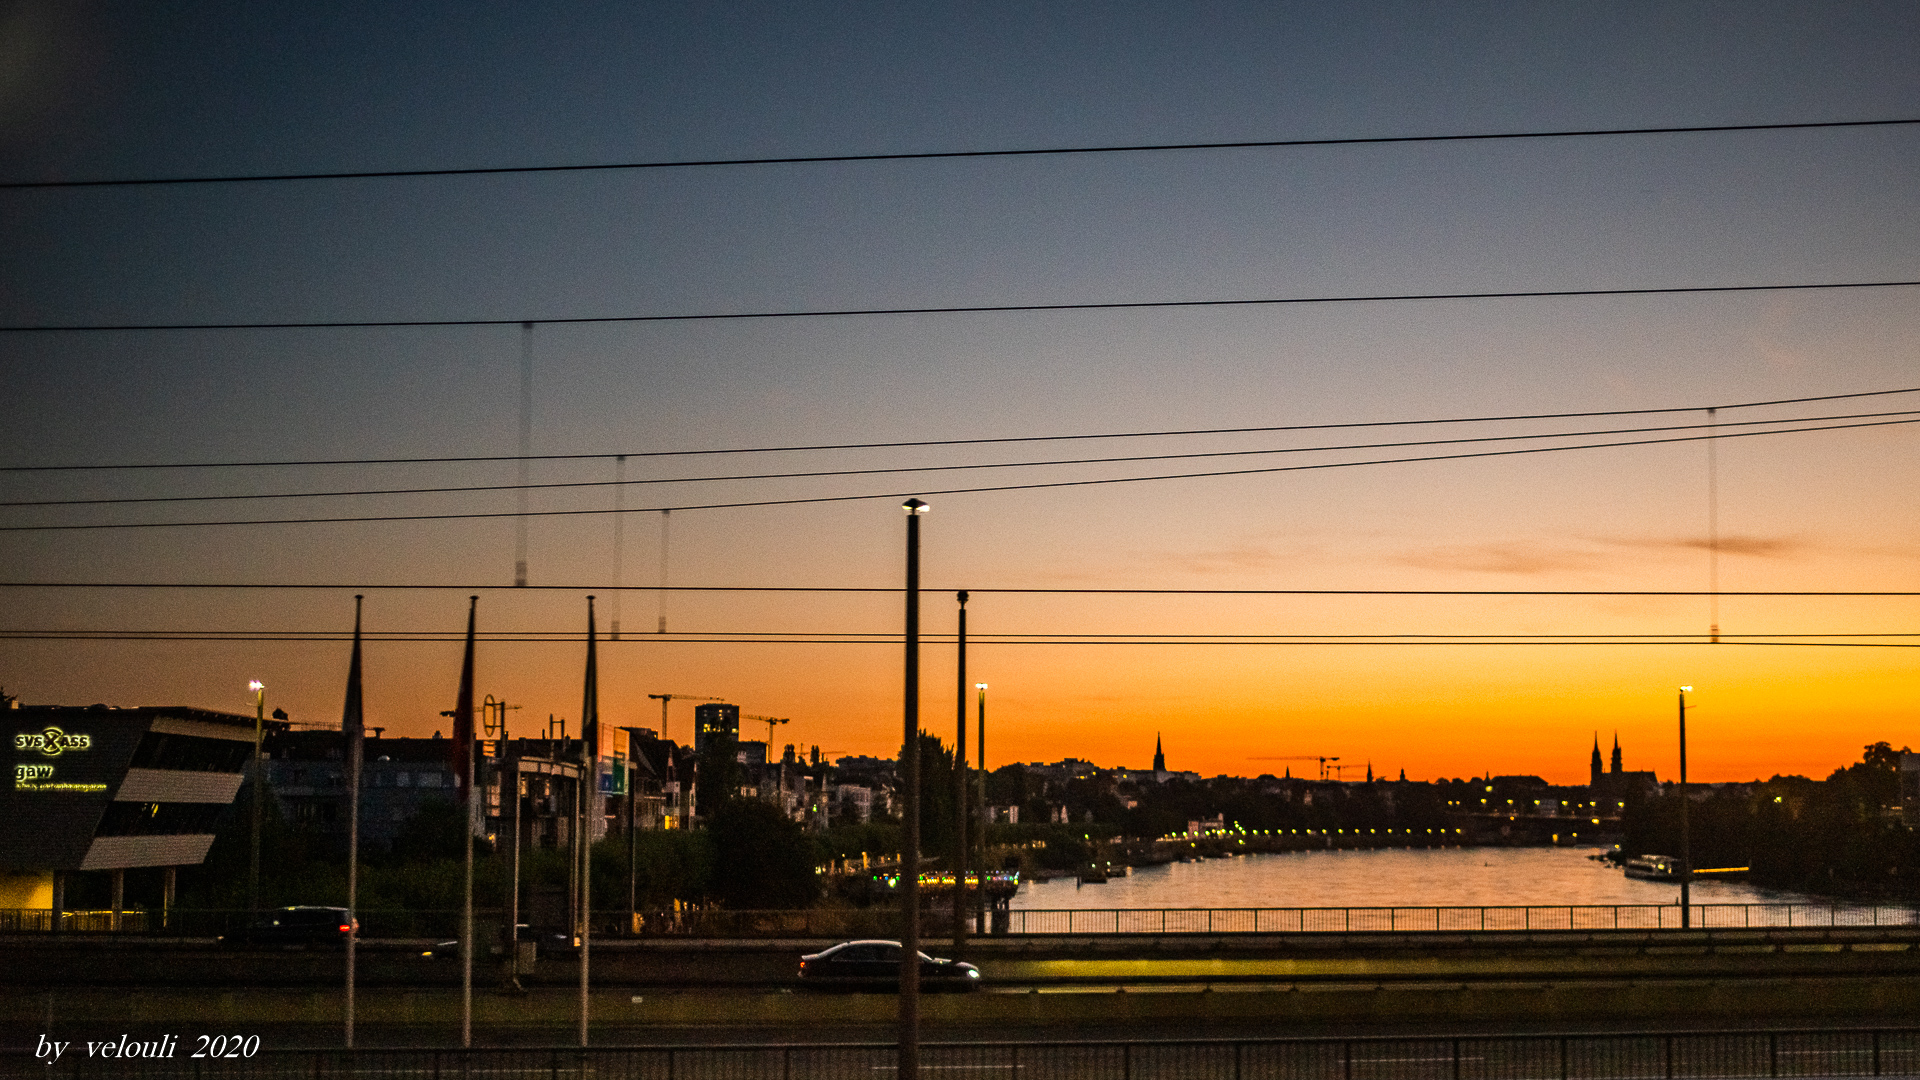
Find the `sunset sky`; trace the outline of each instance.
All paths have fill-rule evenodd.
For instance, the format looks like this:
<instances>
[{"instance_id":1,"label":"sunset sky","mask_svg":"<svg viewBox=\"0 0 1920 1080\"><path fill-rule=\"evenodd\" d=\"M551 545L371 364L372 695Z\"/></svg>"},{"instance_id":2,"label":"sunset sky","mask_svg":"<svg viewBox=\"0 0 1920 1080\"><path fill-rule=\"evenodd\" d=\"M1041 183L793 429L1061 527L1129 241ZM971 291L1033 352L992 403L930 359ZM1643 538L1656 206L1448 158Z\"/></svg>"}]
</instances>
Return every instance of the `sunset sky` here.
<instances>
[{"instance_id":1,"label":"sunset sky","mask_svg":"<svg viewBox=\"0 0 1920 1080\"><path fill-rule=\"evenodd\" d=\"M1875 740L1920 745L1920 596L1724 596L1686 595L1383 595L1381 591L1705 593L1754 591L1920 593L1920 391L1920 352L1920 287L563 324L590 317L1920 281L1920 124L1820 129L223 184L0 190L0 688L31 704L184 704L245 712L252 678L297 721L338 724L355 592L366 593L368 722L428 736L453 702L467 595L479 592L479 691L513 703L518 734L579 714L586 595L599 597L604 718L657 728L660 692L713 697L791 720L776 742L890 756L901 739L902 497L926 498L923 721L951 737L955 589L970 589L970 681L991 683L988 759L1147 766L1158 733L1174 769L1311 774L1319 756L1414 779L1517 772L1582 783L1592 739L1621 738L1628 768L1675 773L1675 687L1689 683L1694 780L1828 774ZM1849 3L1385 4L376 4L0 5L0 182L278 174L1920 119L1920 6ZM528 534L529 589L513 590L522 349L531 351L531 481L530 508ZM50 332L45 326L491 320L500 325ZM1337 468L996 491L962 489L1343 463ZM444 514L507 515L433 520L153 527L178 522ZM1378 465L1372 460L1652 439L1649 445ZM281 497L36 507L24 502L218 495ZM331 586L327 588L25 588L22 584ZM489 491L286 497L306 493L479 486ZM247 464L243 467L48 471L47 466ZM673 704L669 735L689 735L692 705Z\"/></svg>"}]
</instances>

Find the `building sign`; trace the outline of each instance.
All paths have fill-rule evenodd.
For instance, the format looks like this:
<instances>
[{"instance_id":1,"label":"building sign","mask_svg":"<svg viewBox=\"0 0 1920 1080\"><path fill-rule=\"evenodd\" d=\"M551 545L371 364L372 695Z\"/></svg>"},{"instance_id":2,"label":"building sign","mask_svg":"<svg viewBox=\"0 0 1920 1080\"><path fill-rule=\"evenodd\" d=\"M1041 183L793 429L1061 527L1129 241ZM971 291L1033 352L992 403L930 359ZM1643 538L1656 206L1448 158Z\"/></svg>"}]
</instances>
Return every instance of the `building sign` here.
<instances>
[{"instance_id":1,"label":"building sign","mask_svg":"<svg viewBox=\"0 0 1920 1080\"><path fill-rule=\"evenodd\" d=\"M56 726L49 726L42 731L16 734L14 741L16 750L37 751L48 757L57 757L68 751L84 751L91 748L91 736L84 734L69 734Z\"/></svg>"},{"instance_id":2,"label":"building sign","mask_svg":"<svg viewBox=\"0 0 1920 1080\"><path fill-rule=\"evenodd\" d=\"M15 752L36 753L45 758L59 758L65 754L92 750L92 737L87 734L70 734L56 726L49 726L42 731L17 733L14 738ZM63 781L57 778L57 766L50 762L17 763L14 767L13 789L17 791L48 791L98 793L108 789L105 783Z\"/></svg>"}]
</instances>

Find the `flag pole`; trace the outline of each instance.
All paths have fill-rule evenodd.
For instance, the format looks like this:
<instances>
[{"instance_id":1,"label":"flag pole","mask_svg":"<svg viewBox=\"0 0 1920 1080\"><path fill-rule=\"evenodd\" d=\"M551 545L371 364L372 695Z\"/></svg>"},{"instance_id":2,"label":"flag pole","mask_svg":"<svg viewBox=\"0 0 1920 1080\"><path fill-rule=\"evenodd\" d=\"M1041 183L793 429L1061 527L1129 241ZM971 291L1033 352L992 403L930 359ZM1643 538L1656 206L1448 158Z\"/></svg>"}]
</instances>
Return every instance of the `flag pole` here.
<instances>
[{"instance_id":1,"label":"flag pole","mask_svg":"<svg viewBox=\"0 0 1920 1080\"><path fill-rule=\"evenodd\" d=\"M343 716L343 728L347 744L347 795L349 802L349 852L347 889L348 927L346 942L344 1046L351 1050L355 1044L356 996L356 951L358 930L357 903L360 792L364 755L364 723L361 644L361 610L363 595L356 595L354 635Z\"/></svg>"},{"instance_id":2,"label":"flag pole","mask_svg":"<svg viewBox=\"0 0 1920 1080\"><path fill-rule=\"evenodd\" d=\"M462 671L453 720L456 782L461 785L460 795L464 813L464 895L461 932L462 981L461 1002L461 1047L472 1046L473 883L474 879L473 840L474 797L474 700L475 632L477 596L471 596Z\"/></svg>"},{"instance_id":3,"label":"flag pole","mask_svg":"<svg viewBox=\"0 0 1920 1080\"><path fill-rule=\"evenodd\" d=\"M579 999L578 1038L580 1047L588 1047L590 1010L589 981L591 917L591 850L594 819L599 816L595 809L598 784L599 731L596 642L593 596L588 595L587 649L582 711L581 782L582 804L580 846Z\"/></svg>"}]
</instances>

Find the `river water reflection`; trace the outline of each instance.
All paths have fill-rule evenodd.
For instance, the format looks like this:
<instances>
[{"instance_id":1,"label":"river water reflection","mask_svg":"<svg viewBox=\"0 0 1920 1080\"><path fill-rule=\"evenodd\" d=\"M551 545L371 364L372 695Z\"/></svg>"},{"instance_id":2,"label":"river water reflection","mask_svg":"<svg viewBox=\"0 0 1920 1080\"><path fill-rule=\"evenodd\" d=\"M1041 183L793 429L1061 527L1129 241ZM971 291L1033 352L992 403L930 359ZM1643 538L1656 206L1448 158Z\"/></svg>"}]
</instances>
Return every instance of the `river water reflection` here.
<instances>
[{"instance_id":1,"label":"river water reflection","mask_svg":"<svg viewBox=\"0 0 1920 1080\"><path fill-rule=\"evenodd\" d=\"M1362 907L1442 907L1677 904L1678 885L1626 878L1618 867L1589 859L1592 848L1448 848L1434 849L1319 851L1251 855L1138 868L1105 884L1080 884L1072 877L1022 884L1011 905L1016 909L1110 909ZM1824 903L1823 898L1756 888L1738 881L1706 880L1692 885L1693 904Z\"/></svg>"}]
</instances>

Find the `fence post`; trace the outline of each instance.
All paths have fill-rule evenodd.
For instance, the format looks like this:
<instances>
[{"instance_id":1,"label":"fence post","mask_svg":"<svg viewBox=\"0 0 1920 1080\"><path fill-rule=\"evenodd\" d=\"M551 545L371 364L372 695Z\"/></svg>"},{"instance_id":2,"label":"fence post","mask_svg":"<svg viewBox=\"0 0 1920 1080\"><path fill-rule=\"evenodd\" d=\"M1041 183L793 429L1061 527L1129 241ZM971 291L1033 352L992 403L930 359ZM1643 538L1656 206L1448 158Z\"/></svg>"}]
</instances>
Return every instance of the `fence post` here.
<instances>
[{"instance_id":1,"label":"fence post","mask_svg":"<svg viewBox=\"0 0 1920 1080\"><path fill-rule=\"evenodd\" d=\"M1343 1044L1343 1080L1352 1080L1352 1040L1345 1040Z\"/></svg>"},{"instance_id":2,"label":"fence post","mask_svg":"<svg viewBox=\"0 0 1920 1080\"><path fill-rule=\"evenodd\" d=\"M792 1071L791 1068L791 1056L792 1048L790 1045L782 1047L782 1076L783 1080L791 1080Z\"/></svg>"},{"instance_id":3,"label":"fence post","mask_svg":"<svg viewBox=\"0 0 1920 1080\"><path fill-rule=\"evenodd\" d=\"M1664 1070L1664 1076L1670 1080L1674 1077L1674 1036L1669 1034L1664 1037L1664 1053L1665 1057Z\"/></svg>"},{"instance_id":4,"label":"fence post","mask_svg":"<svg viewBox=\"0 0 1920 1080\"><path fill-rule=\"evenodd\" d=\"M1559 1048L1560 1080L1568 1080L1569 1074L1569 1057L1568 1036L1562 1035L1559 1040Z\"/></svg>"},{"instance_id":5,"label":"fence post","mask_svg":"<svg viewBox=\"0 0 1920 1080\"><path fill-rule=\"evenodd\" d=\"M1453 1038L1452 1043L1452 1080L1461 1080L1462 1073L1461 1052L1461 1042L1460 1038Z\"/></svg>"},{"instance_id":6,"label":"fence post","mask_svg":"<svg viewBox=\"0 0 1920 1080\"><path fill-rule=\"evenodd\" d=\"M1242 1076L1242 1064L1244 1045L1241 1041L1234 1044L1234 1069L1233 1074L1234 1080L1241 1080Z\"/></svg>"},{"instance_id":7,"label":"fence post","mask_svg":"<svg viewBox=\"0 0 1920 1080\"><path fill-rule=\"evenodd\" d=\"M1131 1043L1123 1044L1123 1080L1131 1080Z\"/></svg>"},{"instance_id":8,"label":"fence post","mask_svg":"<svg viewBox=\"0 0 1920 1080\"><path fill-rule=\"evenodd\" d=\"M1779 1074L1778 1065L1778 1046L1777 1042L1778 1036L1776 1032L1768 1032L1769 1065L1769 1075L1777 1078Z\"/></svg>"},{"instance_id":9,"label":"fence post","mask_svg":"<svg viewBox=\"0 0 1920 1080\"><path fill-rule=\"evenodd\" d=\"M1872 1053L1873 1075L1877 1077L1882 1074L1881 1063L1881 1046L1880 1031L1876 1028L1872 1033Z\"/></svg>"}]
</instances>

